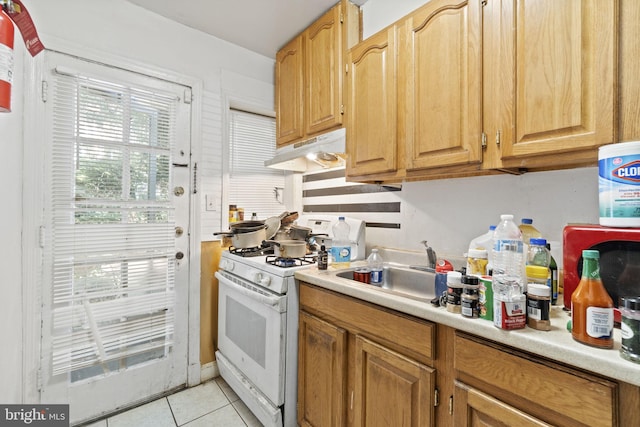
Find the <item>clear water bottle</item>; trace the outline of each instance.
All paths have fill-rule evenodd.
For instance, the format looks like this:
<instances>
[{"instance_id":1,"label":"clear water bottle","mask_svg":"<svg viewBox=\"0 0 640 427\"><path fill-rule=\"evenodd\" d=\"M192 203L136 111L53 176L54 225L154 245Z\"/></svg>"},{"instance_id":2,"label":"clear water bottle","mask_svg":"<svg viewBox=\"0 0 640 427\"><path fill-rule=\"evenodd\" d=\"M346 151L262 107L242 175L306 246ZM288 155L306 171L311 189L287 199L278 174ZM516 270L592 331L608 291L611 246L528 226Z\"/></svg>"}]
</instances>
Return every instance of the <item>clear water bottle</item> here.
<instances>
[{"instance_id":1,"label":"clear water bottle","mask_svg":"<svg viewBox=\"0 0 640 427\"><path fill-rule=\"evenodd\" d=\"M513 215L503 213L501 220L494 233L493 260L493 282L492 280L494 326L507 330L524 328L526 324L526 298L523 292L525 283L525 261L523 249L522 233L513 221Z\"/></svg>"},{"instance_id":2,"label":"clear water bottle","mask_svg":"<svg viewBox=\"0 0 640 427\"><path fill-rule=\"evenodd\" d=\"M493 260L493 281L492 288L494 293L494 297L503 301L510 301L515 297L523 294L525 282L525 274L524 270L525 262L523 250L523 245L522 234L520 230L513 220L513 215L509 214L502 214L500 223L494 231Z\"/></svg>"},{"instance_id":3,"label":"clear water bottle","mask_svg":"<svg viewBox=\"0 0 640 427\"><path fill-rule=\"evenodd\" d=\"M340 216L338 222L334 224L332 228L333 234L331 252L333 260L332 265L336 268L347 268L350 266L351 256L351 243L349 238L350 234L350 227L343 216Z\"/></svg>"},{"instance_id":4,"label":"clear water bottle","mask_svg":"<svg viewBox=\"0 0 640 427\"><path fill-rule=\"evenodd\" d=\"M372 249L371 253L367 259L368 266L370 270L370 284L378 286L381 286L383 282L383 268L384 264L382 256L379 254L378 249Z\"/></svg>"}]
</instances>

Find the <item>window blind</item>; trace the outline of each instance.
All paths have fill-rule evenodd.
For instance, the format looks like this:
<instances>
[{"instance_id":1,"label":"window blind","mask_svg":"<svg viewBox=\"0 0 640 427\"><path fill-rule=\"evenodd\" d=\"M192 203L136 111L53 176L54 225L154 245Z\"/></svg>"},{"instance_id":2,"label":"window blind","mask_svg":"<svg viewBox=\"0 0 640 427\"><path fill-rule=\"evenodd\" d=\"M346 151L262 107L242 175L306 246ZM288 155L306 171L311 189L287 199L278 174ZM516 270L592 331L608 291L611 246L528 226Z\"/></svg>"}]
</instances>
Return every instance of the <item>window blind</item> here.
<instances>
[{"instance_id":1,"label":"window blind","mask_svg":"<svg viewBox=\"0 0 640 427\"><path fill-rule=\"evenodd\" d=\"M53 120L50 223L52 234L50 257L52 284L52 375L75 371L77 379L162 356L172 348L175 293L174 289L175 239L174 211L169 192L171 186L171 149L175 141L174 130L176 97L172 94L130 85L125 82L112 82L66 72L53 74Z\"/></svg>"},{"instance_id":2,"label":"window blind","mask_svg":"<svg viewBox=\"0 0 640 427\"><path fill-rule=\"evenodd\" d=\"M229 186L229 203L244 209L246 220L254 211L262 219L281 214L284 206L282 198L284 183L284 172L264 167L264 161L272 157L275 152L275 119L260 115L232 109L230 113Z\"/></svg>"}]
</instances>

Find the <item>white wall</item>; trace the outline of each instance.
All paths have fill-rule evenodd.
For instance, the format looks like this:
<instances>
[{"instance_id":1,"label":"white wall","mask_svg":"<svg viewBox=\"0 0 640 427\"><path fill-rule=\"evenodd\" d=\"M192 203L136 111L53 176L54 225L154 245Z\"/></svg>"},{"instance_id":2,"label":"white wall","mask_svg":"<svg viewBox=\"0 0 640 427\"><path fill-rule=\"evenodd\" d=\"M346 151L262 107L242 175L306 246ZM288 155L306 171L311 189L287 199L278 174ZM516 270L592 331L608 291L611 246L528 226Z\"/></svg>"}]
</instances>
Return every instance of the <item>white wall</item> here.
<instances>
[{"instance_id":1,"label":"white wall","mask_svg":"<svg viewBox=\"0 0 640 427\"><path fill-rule=\"evenodd\" d=\"M401 198L401 230L367 229L367 244L422 251L421 240L427 240L439 255L462 255L467 249L470 240L484 233L491 224L497 224L501 213L512 213L519 224L520 218L532 218L534 226L551 242L556 260L561 263L562 230L567 223L598 223L598 171L596 167L567 170L530 173L518 176L506 175L450 179L421 182L404 183Z\"/></svg>"},{"instance_id":2,"label":"white wall","mask_svg":"<svg viewBox=\"0 0 640 427\"><path fill-rule=\"evenodd\" d=\"M368 0L361 8L363 17L362 20L363 39L367 38L393 23L429 1L430 0Z\"/></svg>"},{"instance_id":3,"label":"white wall","mask_svg":"<svg viewBox=\"0 0 640 427\"><path fill-rule=\"evenodd\" d=\"M500 213L513 213L518 223L522 217L533 218L534 224L548 240L557 243L553 249L556 260L561 263L561 253L562 229L569 222L598 223L598 172L596 167L560 171L531 173L518 176L506 175L404 183L401 195L401 230L367 229L368 246L383 246L422 251L421 240L426 240L440 254L460 255L465 252L471 239L485 232L489 225L498 223ZM425 3L425 0L368 0L363 7L363 37L367 38Z\"/></svg>"},{"instance_id":4,"label":"white wall","mask_svg":"<svg viewBox=\"0 0 640 427\"><path fill-rule=\"evenodd\" d=\"M200 82L205 92L197 95L202 99L201 108L192 114L202 122L200 134L191 136L201 144L199 158L201 197L207 192L217 194L222 204L221 157L224 98L232 96L269 110L273 109L273 84L274 60L180 25L122 0L105 2L94 0L29 0L26 4L45 47L103 62L124 62L133 64L138 71L148 68L156 75L170 77L178 75ZM37 126L30 117L23 117L24 74L31 71L33 63L28 56L24 59L24 45L16 29L16 58L12 113L0 114L0 142L2 149L3 164L1 168L3 209L0 230L4 247L0 261L2 280L0 287L0 337L3 341L0 356L0 403L18 403L23 401L23 378L35 378L33 366L23 366L22 293L23 287L21 250L23 225L22 194L23 131L26 126ZM220 229L220 208L213 212L202 212L202 223ZM200 237L200 229L195 236Z\"/></svg>"}]
</instances>

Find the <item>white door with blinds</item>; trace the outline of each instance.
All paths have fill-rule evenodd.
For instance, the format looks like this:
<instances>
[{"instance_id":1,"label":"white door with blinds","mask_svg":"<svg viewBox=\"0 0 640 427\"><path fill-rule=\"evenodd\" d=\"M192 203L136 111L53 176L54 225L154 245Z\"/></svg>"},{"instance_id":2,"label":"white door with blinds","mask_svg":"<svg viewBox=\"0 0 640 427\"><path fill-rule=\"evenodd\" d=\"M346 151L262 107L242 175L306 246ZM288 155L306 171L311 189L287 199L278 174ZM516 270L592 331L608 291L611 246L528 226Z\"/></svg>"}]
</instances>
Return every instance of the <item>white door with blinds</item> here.
<instances>
[{"instance_id":1,"label":"white door with blinds","mask_svg":"<svg viewBox=\"0 0 640 427\"><path fill-rule=\"evenodd\" d=\"M46 51L45 67L47 146L45 180L45 240L42 284L41 403L69 403L72 423L88 420L149 399L186 384L189 269L189 211L191 190L190 137L190 90L184 86Z\"/></svg>"}]
</instances>

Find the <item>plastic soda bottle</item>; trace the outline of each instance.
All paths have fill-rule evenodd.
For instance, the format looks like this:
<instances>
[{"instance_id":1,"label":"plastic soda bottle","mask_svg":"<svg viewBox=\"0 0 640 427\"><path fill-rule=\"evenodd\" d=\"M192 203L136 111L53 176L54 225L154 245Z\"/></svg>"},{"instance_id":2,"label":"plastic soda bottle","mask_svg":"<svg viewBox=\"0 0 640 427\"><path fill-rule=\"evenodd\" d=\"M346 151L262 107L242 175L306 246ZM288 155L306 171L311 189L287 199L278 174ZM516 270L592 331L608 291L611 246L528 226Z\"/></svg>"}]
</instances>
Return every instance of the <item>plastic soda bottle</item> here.
<instances>
[{"instance_id":1,"label":"plastic soda bottle","mask_svg":"<svg viewBox=\"0 0 640 427\"><path fill-rule=\"evenodd\" d=\"M371 253L367 259L368 266L370 270L370 284L378 286L382 285L383 281L383 269L384 263L382 258L377 249L373 248Z\"/></svg>"}]
</instances>

